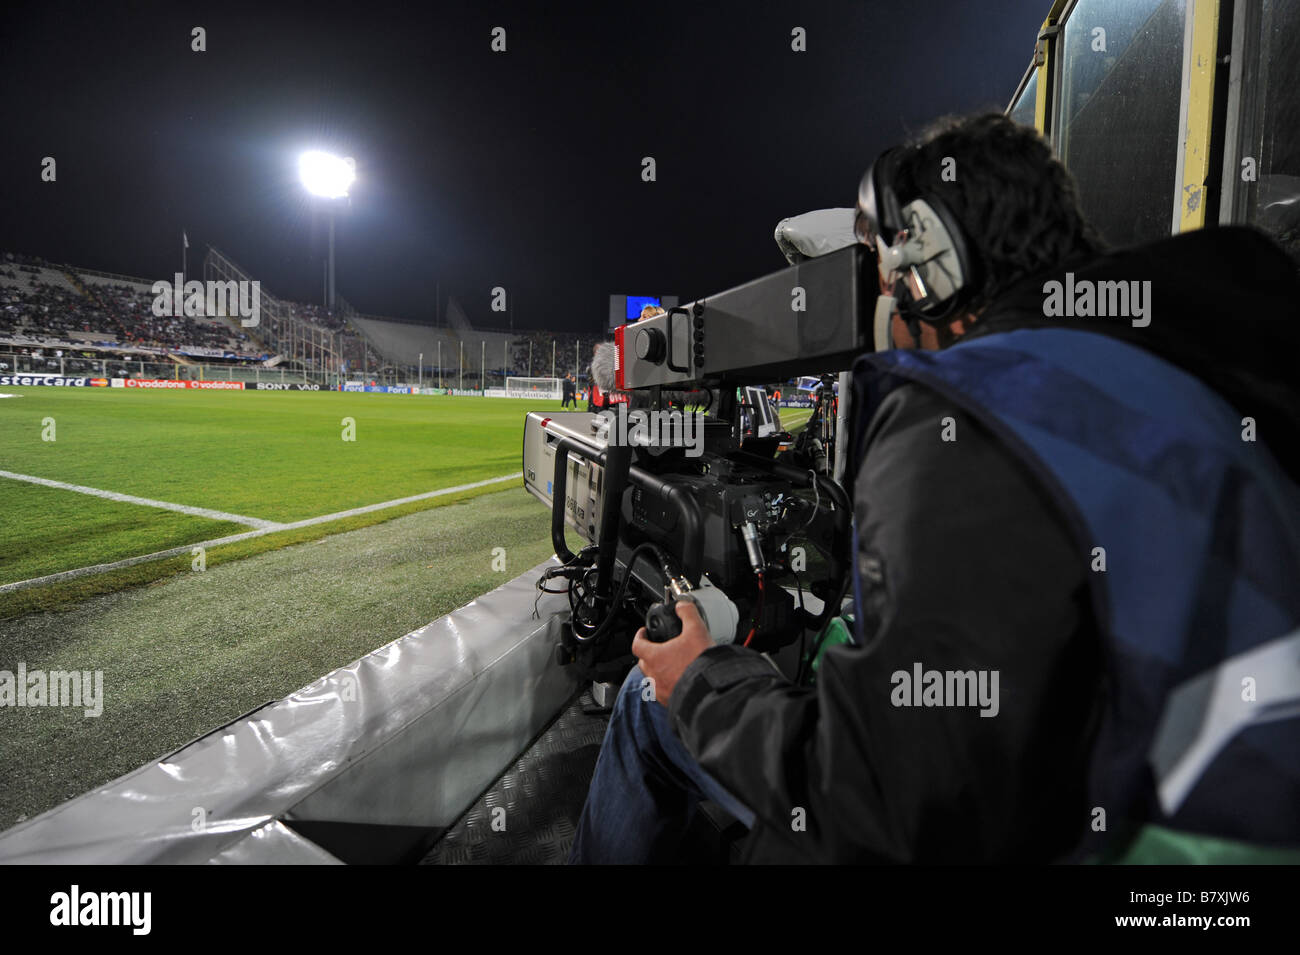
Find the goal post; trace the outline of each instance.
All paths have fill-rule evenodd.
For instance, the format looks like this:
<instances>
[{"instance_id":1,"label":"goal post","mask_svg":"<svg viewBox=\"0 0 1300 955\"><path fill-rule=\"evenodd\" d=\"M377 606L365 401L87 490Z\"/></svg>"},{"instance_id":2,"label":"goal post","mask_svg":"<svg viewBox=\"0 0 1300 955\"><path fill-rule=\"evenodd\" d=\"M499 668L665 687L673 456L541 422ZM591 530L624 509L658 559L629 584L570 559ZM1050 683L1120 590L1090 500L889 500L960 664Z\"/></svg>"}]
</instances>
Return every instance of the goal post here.
<instances>
[{"instance_id":1,"label":"goal post","mask_svg":"<svg viewBox=\"0 0 1300 955\"><path fill-rule=\"evenodd\" d=\"M559 378L506 377L506 398L531 398L561 400L562 396L562 384Z\"/></svg>"}]
</instances>

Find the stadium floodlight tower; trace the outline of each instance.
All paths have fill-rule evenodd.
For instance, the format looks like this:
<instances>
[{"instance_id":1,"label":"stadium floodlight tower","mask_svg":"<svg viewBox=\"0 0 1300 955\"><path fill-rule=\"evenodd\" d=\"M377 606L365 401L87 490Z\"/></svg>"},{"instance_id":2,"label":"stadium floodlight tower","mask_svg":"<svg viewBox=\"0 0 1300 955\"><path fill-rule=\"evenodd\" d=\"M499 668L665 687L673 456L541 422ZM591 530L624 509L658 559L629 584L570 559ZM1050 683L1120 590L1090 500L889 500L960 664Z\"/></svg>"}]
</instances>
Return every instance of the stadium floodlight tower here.
<instances>
[{"instance_id":1,"label":"stadium floodlight tower","mask_svg":"<svg viewBox=\"0 0 1300 955\"><path fill-rule=\"evenodd\" d=\"M300 179L309 193L327 200L339 200L347 197L349 189L355 180L355 159L340 157L316 149L301 153L299 160ZM327 308L332 313L335 308L335 203L331 201L329 205L329 230L328 295Z\"/></svg>"}]
</instances>

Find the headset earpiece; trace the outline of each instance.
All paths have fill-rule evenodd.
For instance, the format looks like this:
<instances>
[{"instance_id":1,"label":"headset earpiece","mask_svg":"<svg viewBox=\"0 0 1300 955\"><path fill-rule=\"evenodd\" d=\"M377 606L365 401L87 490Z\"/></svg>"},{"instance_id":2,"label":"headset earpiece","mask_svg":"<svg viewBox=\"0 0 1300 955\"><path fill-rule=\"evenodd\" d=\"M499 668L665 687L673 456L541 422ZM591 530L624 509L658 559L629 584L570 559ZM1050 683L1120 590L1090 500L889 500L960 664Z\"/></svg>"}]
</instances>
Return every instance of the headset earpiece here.
<instances>
[{"instance_id":1,"label":"headset earpiece","mask_svg":"<svg viewBox=\"0 0 1300 955\"><path fill-rule=\"evenodd\" d=\"M941 201L933 197L915 199L904 208L907 238L901 255L896 256L905 268L897 270L902 274L905 294L900 296L900 307L911 307L925 321L939 321L948 318L969 299L973 284L970 273L970 260L962 233L954 218Z\"/></svg>"},{"instance_id":2,"label":"headset earpiece","mask_svg":"<svg viewBox=\"0 0 1300 955\"><path fill-rule=\"evenodd\" d=\"M946 320L968 301L978 285L973 257L955 217L937 196L922 194L903 205L898 196L895 176L904 147L896 147L883 153L868 169L860 183L855 231L860 241L883 240L884 249L876 246L881 268L898 276L902 289L898 297L899 311L932 323Z\"/></svg>"}]
</instances>

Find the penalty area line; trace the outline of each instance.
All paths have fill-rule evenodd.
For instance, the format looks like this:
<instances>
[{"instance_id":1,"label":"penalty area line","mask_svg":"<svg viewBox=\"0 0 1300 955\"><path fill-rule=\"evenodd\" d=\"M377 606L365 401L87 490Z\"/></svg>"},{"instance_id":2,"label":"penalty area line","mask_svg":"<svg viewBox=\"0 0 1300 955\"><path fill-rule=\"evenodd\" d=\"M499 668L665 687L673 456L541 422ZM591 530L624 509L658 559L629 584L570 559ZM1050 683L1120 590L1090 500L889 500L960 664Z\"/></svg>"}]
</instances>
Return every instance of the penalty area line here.
<instances>
[{"instance_id":1,"label":"penalty area line","mask_svg":"<svg viewBox=\"0 0 1300 955\"><path fill-rule=\"evenodd\" d=\"M521 478L522 471L446 488L284 524L276 524L229 536L180 546L161 551L101 564L93 565L7 584L0 585L0 594L106 572L189 553L196 547L207 549L277 533L318 525L424 500ZM0 472L5 477L9 472Z\"/></svg>"}]
</instances>

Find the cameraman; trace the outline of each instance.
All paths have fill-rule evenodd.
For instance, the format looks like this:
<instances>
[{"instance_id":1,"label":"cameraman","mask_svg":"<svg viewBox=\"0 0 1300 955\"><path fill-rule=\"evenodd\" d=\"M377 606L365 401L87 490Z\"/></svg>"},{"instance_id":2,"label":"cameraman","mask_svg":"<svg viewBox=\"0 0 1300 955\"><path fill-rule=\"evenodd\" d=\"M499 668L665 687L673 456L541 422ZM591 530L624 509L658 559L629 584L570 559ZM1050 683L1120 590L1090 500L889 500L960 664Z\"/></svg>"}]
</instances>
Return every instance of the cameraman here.
<instances>
[{"instance_id":1,"label":"cameraman","mask_svg":"<svg viewBox=\"0 0 1300 955\"><path fill-rule=\"evenodd\" d=\"M762 656L737 645L714 646L691 604L678 604L683 634L659 645L638 634L633 649L639 659L616 703L571 855L578 862L671 862L698 799L715 799L750 828L749 861L1040 862L1109 858L1157 840L1190 858L1242 861L1261 847L1300 847L1300 776L1294 739L1300 653L1300 402L1287 365L1300 348L1295 265L1259 232L1228 228L1195 232L1106 255L1079 210L1071 179L1035 132L996 114L941 123L917 143L882 156L898 202L942 205L964 248L959 293L925 311L926 290L894 255L909 241L860 198L860 236L882 259L882 290L903 304L891 317L894 350L864 356L855 366L849 470L855 515L855 643L825 652L814 689L793 685ZM1080 280L1130 283L1146 317L1056 317L1047 300L1052 281L1074 289ZM952 697L952 673L980 674L980 701Z\"/></svg>"}]
</instances>

